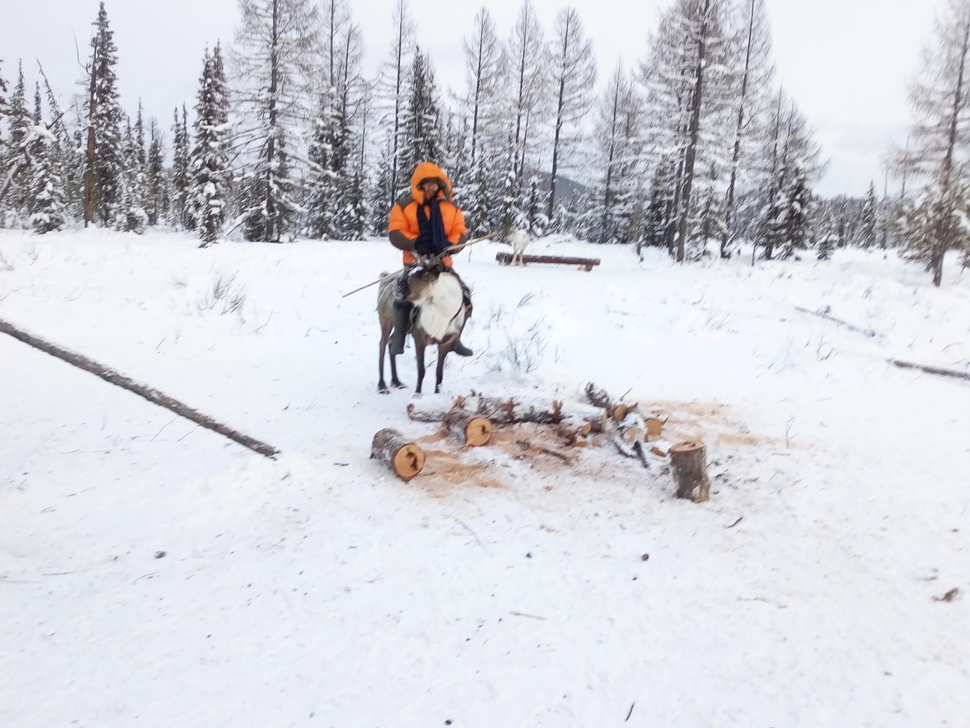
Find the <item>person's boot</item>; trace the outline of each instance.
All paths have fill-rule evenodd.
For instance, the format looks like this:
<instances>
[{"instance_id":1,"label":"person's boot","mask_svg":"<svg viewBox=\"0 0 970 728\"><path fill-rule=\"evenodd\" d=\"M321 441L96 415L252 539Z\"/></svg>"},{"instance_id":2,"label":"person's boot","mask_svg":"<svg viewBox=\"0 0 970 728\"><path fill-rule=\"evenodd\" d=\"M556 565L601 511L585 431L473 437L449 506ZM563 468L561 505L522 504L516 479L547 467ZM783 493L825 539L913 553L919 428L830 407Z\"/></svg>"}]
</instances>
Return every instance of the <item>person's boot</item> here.
<instances>
[{"instance_id":1,"label":"person's boot","mask_svg":"<svg viewBox=\"0 0 970 728\"><path fill-rule=\"evenodd\" d=\"M394 323L390 346L390 354L397 355L403 354L405 346L406 337L410 327L410 318L413 304L408 301L400 299L396 299L393 303L393 311Z\"/></svg>"},{"instance_id":2,"label":"person's boot","mask_svg":"<svg viewBox=\"0 0 970 728\"><path fill-rule=\"evenodd\" d=\"M455 340L452 344L450 351L462 357L468 357L473 355L473 351L471 350L461 342L460 338Z\"/></svg>"}]
</instances>

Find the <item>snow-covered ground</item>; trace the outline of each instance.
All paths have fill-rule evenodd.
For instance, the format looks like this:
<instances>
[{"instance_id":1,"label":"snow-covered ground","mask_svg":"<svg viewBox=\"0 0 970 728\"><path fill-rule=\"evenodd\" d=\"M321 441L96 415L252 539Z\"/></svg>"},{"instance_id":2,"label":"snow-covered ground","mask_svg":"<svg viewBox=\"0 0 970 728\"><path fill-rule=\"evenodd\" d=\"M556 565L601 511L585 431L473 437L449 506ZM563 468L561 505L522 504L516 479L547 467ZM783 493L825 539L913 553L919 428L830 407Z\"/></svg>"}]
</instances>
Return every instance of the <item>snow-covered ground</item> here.
<instances>
[{"instance_id":1,"label":"snow-covered ground","mask_svg":"<svg viewBox=\"0 0 970 728\"><path fill-rule=\"evenodd\" d=\"M0 727L336 726L341 728L695 726L970 726L970 381L892 366L890 358L970 373L970 275L949 262L943 287L934 289L926 272L882 252L837 251L832 261L757 263L748 258L680 267L658 252L641 261L628 249L540 239L527 252L599 257L592 272L545 265L499 267L494 254L509 248L486 242L459 255L455 265L474 289L475 311L463 337L476 356L448 358L443 391L582 401L587 382L667 419L658 448L693 437L706 443L713 489L707 504L677 499L666 459L652 454L649 469L600 439L587 448L566 448L536 425L499 429L494 445L469 450L406 413L414 378L413 348L399 359L408 390L378 395L376 287L341 297L400 263L385 240L267 245L225 243L202 251L191 238L158 232L142 237L95 231L38 236L0 230L0 319L99 362L281 450L273 461L6 335L0 342ZM406 484L368 455L375 431L396 427L430 453L425 471ZM565 462L519 440L565 452Z\"/></svg>"}]
</instances>

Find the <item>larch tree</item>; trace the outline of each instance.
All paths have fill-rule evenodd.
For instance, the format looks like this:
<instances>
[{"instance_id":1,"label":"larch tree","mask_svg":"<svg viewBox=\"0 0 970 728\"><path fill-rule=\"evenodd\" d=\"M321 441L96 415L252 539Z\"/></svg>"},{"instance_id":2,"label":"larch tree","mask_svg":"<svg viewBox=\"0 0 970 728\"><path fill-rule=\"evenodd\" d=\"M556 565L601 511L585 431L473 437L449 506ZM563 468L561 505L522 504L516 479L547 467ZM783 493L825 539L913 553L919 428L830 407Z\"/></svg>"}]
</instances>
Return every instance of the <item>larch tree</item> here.
<instances>
[{"instance_id":1,"label":"larch tree","mask_svg":"<svg viewBox=\"0 0 970 728\"><path fill-rule=\"evenodd\" d=\"M497 159L506 137L502 121L502 47L497 35L494 22L486 7L481 7L475 17L472 33L463 40L466 75L466 93L462 106L468 122L468 170L462 183L463 197L462 204L470 230L482 231L489 227L492 195L488 182L498 165Z\"/></svg>"},{"instance_id":2,"label":"larch tree","mask_svg":"<svg viewBox=\"0 0 970 728\"><path fill-rule=\"evenodd\" d=\"M531 1L525 0L520 10L510 38L505 45L504 67L505 123L511 126L512 133L511 140L515 153L515 171L519 195L525 180L528 166L538 167L537 155L531 155L530 141L535 145L533 128L541 118L548 75L543 31ZM502 228L500 235L506 235L509 231Z\"/></svg>"},{"instance_id":3,"label":"larch tree","mask_svg":"<svg viewBox=\"0 0 970 728\"><path fill-rule=\"evenodd\" d=\"M193 212L202 247L207 247L217 241L225 221L232 176L229 160L229 99L221 48L217 43L211 54L205 52L195 110L194 143L188 163L190 206Z\"/></svg>"},{"instance_id":4,"label":"larch tree","mask_svg":"<svg viewBox=\"0 0 970 728\"><path fill-rule=\"evenodd\" d=\"M557 183L561 157L568 148L579 141L579 136L570 135L589 111L596 77L596 65L590 40L586 37L577 11L572 6L558 12L554 24L553 37L548 47L550 80L554 95L555 116L554 121L551 170L549 181L548 217L552 217L556 201Z\"/></svg>"},{"instance_id":5,"label":"larch tree","mask_svg":"<svg viewBox=\"0 0 970 728\"><path fill-rule=\"evenodd\" d=\"M379 164L377 194L384 212L375 207L374 214L386 222L386 210L394 204L399 193L407 188L411 171L404 168L401 162L401 147L404 117L409 98L409 70L415 54L415 26L406 0L397 0L393 15L394 34L391 42L389 55L381 65L376 92L381 108L380 126L386 131L380 145L383 150Z\"/></svg>"},{"instance_id":6,"label":"larch tree","mask_svg":"<svg viewBox=\"0 0 970 728\"><path fill-rule=\"evenodd\" d=\"M733 78L736 83L733 136L728 183L725 197L723 230L720 247L720 257L728 258L736 236L738 186L751 182L753 158L758 152L757 137L765 126L764 121L770 108L770 99L772 92L773 67L771 49L771 30L763 0L744 0L741 27L736 37L737 49L733 54L736 71Z\"/></svg>"},{"instance_id":7,"label":"larch tree","mask_svg":"<svg viewBox=\"0 0 970 728\"><path fill-rule=\"evenodd\" d=\"M970 151L970 67L970 0L949 0L936 22L934 37L924 50L922 68L909 93L909 100L915 119L912 125L907 150L895 152L895 170L914 177L923 184L921 200L913 213L922 219L913 219L910 226L912 233L908 242L912 254L924 261L931 272L934 286L941 286L945 253L953 247L970 251L970 238L964 221L967 215L966 202L970 188L966 160Z\"/></svg>"},{"instance_id":8,"label":"larch tree","mask_svg":"<svg viewBox=\"0 0 970 728\"><path fill-rule=\"evenodd\" d=\"M661 19L659 29L652 39L649 61L641 64L640 79L646 91L657 148L676 155L675 174L675 213L676 234L673 253L678 262L699 256L701 250L700 243L688 253L689 237L698 223L694 193L699 171L708 170L723 155L724 123L731 99L730 62L732 45L728 0L678 0Z\"/></svg>"},{"instance_id":9,"label":"larch tree","mask_svg":"<svg viewBox=\"0 0 970 728\"><path fill-rule=\"evenodd\" d=\"M325 239L346 237L354 225L350 221L355 215L347 210L356 208L356 203L348 197L355 188L347 183L350 176L355 140L352 118L357 111L361 90L360 60L362 55L360 29L353 24L348 0L327 0L321 5L322 31L322 73L314 93L318 100L316 113L311 122L305 197L306 225L310 237Z\"/></svg>"},{"instance_id":10,"label":"larch tree","mask_svg":"<svg viewBox=\"0 0 970 728\"><path fill-rule=\"evenodd\" d=\"M319 18L316 6L309 0L239 0L242 21L231 49L234 69L235 95L240 121L236 152L243 163L243 184L240 196L246 237L251 240L276 243L291 239L301 207L295 196L295 183L291 177L297 142L302 137L308 114L309 90L319 56Z\"/></svg>"},{"instance_id":11,"label":"larch tree","mask_svg":"<svg viewBox=\"0 0 970 728\"><path fill-rule=\"evenodd\" d=\"M598 165L602 172L601 183L600 218L596 223L594 241L602 243L641 242L630 233L642 233L642 223L636 231L631 230L631 222L639 208L637 195L642 193L642 172L640 168L642 141L642 108L629 75L619 63L597 104L595 126L598 132L594 138L599 148Z\"/></svg>"}]
</instances>

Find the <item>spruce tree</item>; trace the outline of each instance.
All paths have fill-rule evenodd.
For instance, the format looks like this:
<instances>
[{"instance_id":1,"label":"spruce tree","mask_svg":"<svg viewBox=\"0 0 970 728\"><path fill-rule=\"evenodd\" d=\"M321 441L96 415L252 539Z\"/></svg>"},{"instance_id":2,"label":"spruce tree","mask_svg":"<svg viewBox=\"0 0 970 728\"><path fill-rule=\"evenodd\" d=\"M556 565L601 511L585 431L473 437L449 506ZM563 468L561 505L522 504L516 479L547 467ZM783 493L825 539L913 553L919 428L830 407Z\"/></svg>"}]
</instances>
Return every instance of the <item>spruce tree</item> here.
<instances>
[{"instance_id":1,"label":"spruce tree","mask_svg":"<svg viewBox=\"0 0 970 728\"><path fill-rule=\"evenodd\" d=\"M124 192L124 145L120 127L124 117L117 88L117 49L102 0L91 43L90 82L87 103L88 126L91 132L89 151L90 186L86 193L91 202L90 213L104 226L124 227L125 221L122 204Z\"/></svg>"},{"instance_id":2,"label":"spruce tree","mask_svg":"<svg viewBox=\"0 0 970 728\"><path fill-rule=\"evenodd\" d=\"M860 244L864 249L868 249L872 247L876 244L877 236L877 203L874 183L870 182L864 206L862 211L861 228L861 237Z\"/></svg>"},{"instance_id":3,"label":"spruce tree","mask_svg":"<svg viewBox=\"0 0 970 728\"><path fill-rule=\"evenodd\" d=\"M167 173L164 166L164 152L161 136L154 118L150 121L149 145L147 154L146 189L146 209L148 225L155 226L165 219L169 207Z\"/></svg>"},{"instance_id":4,"label":"spruce tree","mask_svg":"<svg viewBox=\"0 0 970 728\"><path fill-rule=\"evenodd\" d=\"M195 219L192 213L190 201L190 143L187 120L187 110L183 104L180 119L177 107L174 112L173 125L173 159L171 171L171 203L172 225L178 229L191 230L195 229Z\"/></svg>"},{"instance_id":5,"label":"spruce tree","mask_svg":"<svg viewBox=\"0 0 970 728\"><path fill-rule=\"evenodd\" d=\"M0 196L5 212L20 220L20 225L27 214L27 207L29 200L29 183L32 177L30 148L32 119L27 105L26 86L21 63L18 67L18 74L7 112L9 121L6 156L0 158L0 183L8 193Z\"/></svg>"},{"instance_id":6,"label":"spruce tree","mask_svg":"<svg viewBox=\"0 0 970 728\"><path fill-rule=\"evenodd\" d=\"M428 57L416 47L410 75L410 95L403 119L403 127L401 145L402 170L412 170L421 162L429 161L439 165L443 164L443 146L441 122L433 71Z\"/></svg>"},{"instance_id":7,"label":"spruce tree","mask_svg":"<svg viewBox=\"0 0 970 728\"><path fill-rule=\"evenodd\" d=\"M307 233L312 238L327 240L338 237L336 230L338 210L344 190L345 167L347 163L346 128L340 107L334 94L325 92L321 100L320 107L314 122L308 153L309 166L306 185L307 193L305 205L307 216Z\"/></svg>"},{"instance_id":8,"label":"spruce tree","mask_svg":"<svg viewBox=\"0 0 970 728\"><path fill-rule=\"evenodd\" d=\"M189 162L189 190L190 206L194 214L196 227L204 247L216 242L225 222L227 201L230 190L231 172L228 155L228 98L224 66L220 46L216 45L211 55L206 51L196 106L196 117L194 127L195 141Z\"/></svg>"}]
</instances>

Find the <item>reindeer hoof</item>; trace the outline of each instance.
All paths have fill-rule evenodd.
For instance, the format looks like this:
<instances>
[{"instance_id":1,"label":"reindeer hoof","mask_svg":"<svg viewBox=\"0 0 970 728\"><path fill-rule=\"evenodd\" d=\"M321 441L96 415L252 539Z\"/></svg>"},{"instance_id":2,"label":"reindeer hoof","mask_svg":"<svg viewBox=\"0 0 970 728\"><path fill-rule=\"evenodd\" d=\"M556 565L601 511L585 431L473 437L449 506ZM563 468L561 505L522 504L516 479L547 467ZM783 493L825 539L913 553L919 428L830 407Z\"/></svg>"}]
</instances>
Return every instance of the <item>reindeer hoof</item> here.
<instances>
[{"instance_id":1,"label":"reindeer hoof","mask_svg":"<svg viewBox=\"0 0 970 728\"><path fill-rule=\"evenodd\" d=\"M382 383L378 385L378 392L382 394L388 394L389 390L386 384Z\"/></svg>"},{"instance_id":2,"label":"reindeer hoof","mask_svg":"<svg viewBox=\"0 0 970 728\"><path fill-rule=\"evenodd\" d=\"M407 387L407 385L399 381L392 381L392 386L396 388L397 389L403 389Z\"/></svg>"}]
</instances>

